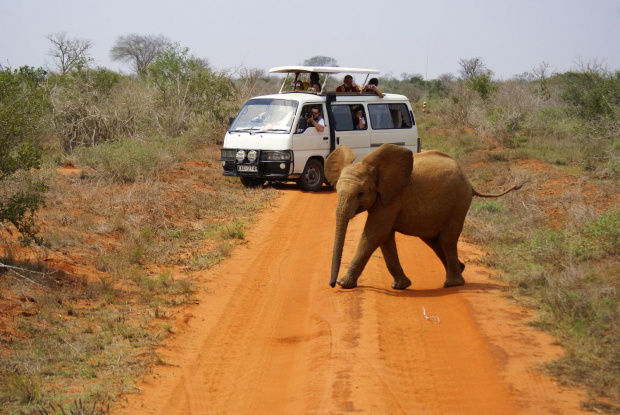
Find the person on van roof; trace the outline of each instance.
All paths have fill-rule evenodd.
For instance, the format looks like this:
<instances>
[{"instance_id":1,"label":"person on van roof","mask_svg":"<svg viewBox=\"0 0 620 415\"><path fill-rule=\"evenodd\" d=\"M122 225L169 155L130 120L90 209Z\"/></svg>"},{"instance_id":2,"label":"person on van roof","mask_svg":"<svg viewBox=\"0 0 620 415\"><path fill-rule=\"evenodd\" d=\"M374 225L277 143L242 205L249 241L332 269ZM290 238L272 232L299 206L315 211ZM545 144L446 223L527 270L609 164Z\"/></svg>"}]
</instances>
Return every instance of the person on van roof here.
<instances>
[{"instance_id":1,"label":"person on van roof","mask_svg":"<svg viewBox=\"0 0 620 415\"><path fill-rule=\"evenodd\" d=\"M380 98L384 98L384 94L378 89L378 79L376 78L371 78L366 86L364 87L363 92L375 92Z\"/></svg>"},{"instance_id":2,"label":"person on van roof","mask_svg":"<svg viewBox=\"0 0 620 415\"><path fill-rule=\"evenodd\" d=\"M321 91L321 88L320 81L318 73L314 72L310 73L310 85L309 90L313 90L318 93L322 92Z\"/></svg>"},{"instance_id":3,"label":"person on van roof","mask_svg":"<svg viewBox=\"0 0 620 415\"><path fill-rule=\"evenodd\" d=\"M338 87L337 86L336 92L356 92L360 91L360 89L354 82L353 84L353 79L351 75L346 75L344 78L344 83Z\"/></svg>"},{"instance_id":4,"label":"person on van roof","mask_svg":"<svg viewBox=\"0 0 620 415\"><path fill-rule=\"evenodd\" d=\"M321 116L321 112L319 107L311 107L311 116L306 118L308 124L308 128L313 127L320 133L324 131L325 127L325 123L323 117Z\"/></svg>"}]
</instances>

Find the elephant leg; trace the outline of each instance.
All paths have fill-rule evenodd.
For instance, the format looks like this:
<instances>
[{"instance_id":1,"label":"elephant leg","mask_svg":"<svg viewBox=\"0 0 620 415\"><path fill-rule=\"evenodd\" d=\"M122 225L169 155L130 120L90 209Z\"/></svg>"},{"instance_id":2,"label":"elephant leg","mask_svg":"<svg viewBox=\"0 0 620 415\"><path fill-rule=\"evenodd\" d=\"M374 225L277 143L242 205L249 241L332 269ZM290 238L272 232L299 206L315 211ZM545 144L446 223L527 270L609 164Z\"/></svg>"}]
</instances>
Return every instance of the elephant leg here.
<instances>
[{"instance_id":1,"label":"elephant leg","mask_svg":"<svg viewBox=\"0 0 620 415\"><path fill-rule=\"evenodd\" d=\"M344 288L355 288L357 285L357 281L371 256L388 238L392 231L393 219L396 214L383 214L370 211L356 252L344 277L337 280L337 283ZM380 218L384 220L376 219Z\"/></svg>"},{"instance_id":2,"label":"elephant leg","mask_svg":"<svg viewBox=\"0 0 620 415\"><path fill-rule=\"evenodd\" d=\"M464 285L465 281L461 273L461 262L459 261L457 249L457 243L458 239L448 238L450 239L442 239L440 235L439 243L445 255L446 273L446 279L444 283L444 287L448 287Z\"/></svg>"},{"instance_id":3,"label":"elephant leg","mask_svg":"<svg viewBox=\"0 0 620 415\"><path fill-rule=\"evenodd\" d=\"M395 239L395 233L393 230L389 235L387 240L380 246L385 261L389 271L395 280L391 285L394 289L404 290L411 285L411 281L406 277L399 261Z\"/></svg>"},{"instance_id":4,"label":"elephant leg","mask_svg":"<svg viewBox=\"0 0 620 415\"><path fill-rule=\"evenodd\" d=\"M344 288L349 289L357 287L357 281L371 256L378 246L369 244L365 239L363 235L359 244L355 255L352 260L345 276L337 280L337 283Z\"/></svg>"},{"instance_id":5,"label":"elephant leg","mask_svg":"<svg viewBox=\"0 0 620 415\"><path fill-rule=\"evenodd\" d=\"M423 242L425 242L429 247L433 249L433 250L442 262L445 268L447 269L446 257L444 251L439 242L438 238L421 238ZM459 260L459 265L462 274L465 268L465 264Z\"/></svg>"}]
</instances>

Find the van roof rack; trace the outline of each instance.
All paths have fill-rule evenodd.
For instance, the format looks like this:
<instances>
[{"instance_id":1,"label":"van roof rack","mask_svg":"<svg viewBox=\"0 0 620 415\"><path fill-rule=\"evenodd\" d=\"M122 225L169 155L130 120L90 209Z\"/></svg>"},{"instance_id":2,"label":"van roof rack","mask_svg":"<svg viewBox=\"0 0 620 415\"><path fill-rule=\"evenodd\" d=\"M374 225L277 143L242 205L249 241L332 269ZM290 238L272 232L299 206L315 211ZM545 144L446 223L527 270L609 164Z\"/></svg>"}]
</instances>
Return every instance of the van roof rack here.
<instances>
[{"instance_id":1,"label":"van roof rack","mask_svg":"<svg viewBox=\"0 0 620 415\"><path fill-rule=\"evenodd\" d=\"M341 73L354 74L366 74L366 78L363 85L365 85L368 78L371 74L378 74L380 71L373 69L368 69L344 67L338 67L318 66L314 67L308 66L283 66L271 68L268 72L272 73L286 73L287 75L284 80L280 89L279 93L282 93L287 82L289 74L294 73L294 83L298 80L300 74L315 72L321 74L326 74L326 76L322 86L322 90L325 90L325 85L330 75Z\"/></svg>"},{"instance_id":2,"label":"van roof rack","mask_svg":"<svg viewBox=\"0 0 620 415\"><path fill-rule=\"evenodd\" d=\"M379 70L371 69L352 68L346 67L333 67L319 66L315 67L307 66L282 66L280 67L274 67L269 70L270 73L309 73L313 72L329 74L348 73L374 74L378 74Z\"/></svg>"}]
</instances>

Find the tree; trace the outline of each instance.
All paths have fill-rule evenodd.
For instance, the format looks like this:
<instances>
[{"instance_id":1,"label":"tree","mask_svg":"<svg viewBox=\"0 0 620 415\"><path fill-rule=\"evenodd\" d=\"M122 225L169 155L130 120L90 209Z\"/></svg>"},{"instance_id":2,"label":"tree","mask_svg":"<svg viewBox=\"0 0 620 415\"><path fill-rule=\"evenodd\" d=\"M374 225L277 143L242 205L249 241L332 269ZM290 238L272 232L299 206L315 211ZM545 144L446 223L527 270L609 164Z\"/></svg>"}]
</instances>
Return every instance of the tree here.
<instances>
[{"instance_id":1,"label":"tree","mask_svg":"<svg viewBox=\"0 0 620 415\"><path fill-rule=\"evenodd\" d=\"M231 110L228 105L234 93L234 85L231 79L221 73L217 73L209 68L206 59L197 58L189 53L189 49L176 43L169 46L157 56L153 63L148 67L148 80L157 86L160 115L157 121L164 133L171 136L175 136L184 132L191 126L190 120L200 118L206 122L223 123Z\"/></svg>"},{"instance_id":2,"label":"tree","mask_svg":"<svg viewBox=\"0 0 620 415\"><path fill-rule=\"evenodd\" d=\"M477 57L476 58L466 59L459 59L459 64L461 68L459 71L462 79L465 80L469 87L478 93L484 99L488 98L490 94L496 90L496 88L493 84L491 79L493 74L493 72L487 68L485 64L481 58Z\"/></svg>"},{"instance_id":3,"label":"tree","mask_svg":"<svg viewBox=\"0 0 620 415\"><path fill-rule=\"evenodd\" d=\"M477 76L484 75L492 76L492 72L486 68L486 66L482 59L478 57L474 58L468 59L459 59L459 65L462 69L459 69L459 73L464 80L468 81Z\"/></svg>"},{"instance_id":4,"label":"tree","mask_svg":"<svg viewBox=\"0 0 620 415\"><path fill-rule=\"evenodd\" d=\"M540 91L542 95L546 98L550 98L549 82L551 75L551 65L543 61L543 62L536 67L533 68L531 74L532 78L538 82L540 86Z\"/></svg>"},{"instance_id":5,"label":"tree","mask_svg":"<svg viewBox=\"0 0 620 415\"><path fill-rule=\"evenodd\" d=\"M324 56L315 56L313 57L305 60L303 64L305 66L320 66L337 67L339 66L336 59L330 57Z\"/></svg>"},{"instance_id":6,"label":"tree","mask_svg":"<svg viewBox=\"0 0 620 415\"><path fill-rule=\"evenodd\" d=\"M36 236L38 231L34 221L36 211L45 204L43 195L47 187L43 182L31 178L30 171L40 166L40 153L34 139L44 113L46 98L44 83L46 76L45 70L23 67L12 72L9 67L0 71L0 223L7 222L11 223L21 235L22 242L27 243L33 241L41 243L41 239Z\"/></svg>"},{"instance_id":7,"label":"tree","mask_svg":"<svg viewBox=\"0 0 620 415\"><path fill-rule=\"evenodd\" d=\"M80 69L87 66L93 60L89 56L89 52L93 45L92 41L76 38L68 38L66 32L51 34L46 37L53 45L48 52L48 55L54 58L56 66L59 71L63 75L76 69Z\"/></svg>"},{"instance_id":8,"label":"tree","mask_svg":"<svg viewBox=\"0 0 620 415\"><path fill-rule=\"evenodd\" d=\"M127 62L131 63L133 69L137 74L142 75L146 74L146 70L153 62L157 56L165 50L171 43L169 39L162 35L146 35L130 34L126 36L119 36L116 41L110 52L111 60L118 61Z\"/></svg>"}]
</instances>

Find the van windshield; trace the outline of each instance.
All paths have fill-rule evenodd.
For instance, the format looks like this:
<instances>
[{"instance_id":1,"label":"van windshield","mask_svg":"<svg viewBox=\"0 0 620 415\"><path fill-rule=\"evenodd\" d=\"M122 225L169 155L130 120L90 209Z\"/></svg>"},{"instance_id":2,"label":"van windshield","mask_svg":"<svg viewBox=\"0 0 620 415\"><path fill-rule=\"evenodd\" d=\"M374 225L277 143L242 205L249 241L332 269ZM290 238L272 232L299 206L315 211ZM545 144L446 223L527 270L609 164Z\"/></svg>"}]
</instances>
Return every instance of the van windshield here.
<instances>
[{"instance_id":1,"label":"van windshield","mask_svg":"<svg viewBox=\"0 0 620 415\"><path fill-rule=\"evenodd\" d=\"M250 133L261 132L290 133L296 111L298 106L298 102L293 100L275 99L262 98L249 100L241 110L235 120L230 127L229 132L246 132Z\"/></svg>"}]
</instances>

